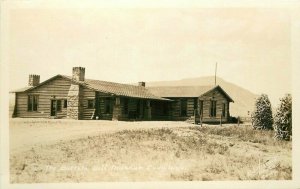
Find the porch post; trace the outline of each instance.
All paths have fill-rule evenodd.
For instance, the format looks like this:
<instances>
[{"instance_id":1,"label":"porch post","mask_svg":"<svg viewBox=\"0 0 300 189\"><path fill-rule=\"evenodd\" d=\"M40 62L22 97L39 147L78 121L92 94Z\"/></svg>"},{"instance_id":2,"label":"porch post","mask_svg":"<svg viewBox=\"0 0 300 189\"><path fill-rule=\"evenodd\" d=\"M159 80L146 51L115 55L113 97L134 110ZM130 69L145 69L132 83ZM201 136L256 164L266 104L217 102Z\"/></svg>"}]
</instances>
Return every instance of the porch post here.
<instances>
[{"instance_id":1,"label":"porch post","mask_svg":"<svg viewBox=\"0 0 300 189\"><path fill-rule=\"evenodd\" d=\"M115 99L115 103L113 107L113 111L112 120L117 121L120 119L121 115L120 99L120 98L121 97L116 97Z\"/></svg>"}]
</instances>

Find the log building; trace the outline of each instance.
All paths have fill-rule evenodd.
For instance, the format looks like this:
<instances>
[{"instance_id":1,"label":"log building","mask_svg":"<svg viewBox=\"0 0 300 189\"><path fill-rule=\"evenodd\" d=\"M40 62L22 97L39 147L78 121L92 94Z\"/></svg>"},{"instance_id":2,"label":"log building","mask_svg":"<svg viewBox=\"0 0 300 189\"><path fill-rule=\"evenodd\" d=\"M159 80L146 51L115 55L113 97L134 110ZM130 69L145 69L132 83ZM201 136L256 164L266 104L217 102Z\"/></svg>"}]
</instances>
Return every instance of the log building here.
<instances>
[{"instance_id":1,"label":"log building","mask_svg":"<svg viewBox=\"0 0 300 189\"><path fill-rule=\"evenodd\" d=\"M12 91L15 95L14 117L33 118L53 118L82 119L86 120L90 119L113 120L184 120L193 119L197 122L219 122L221 118L223 122L228 122L230 115L230 102L233 102L229 95L219 86L206 86L146 87L146 82L139 82L137 86L97 80L85 79L85 68L81 67L74 67L72 71L72 76L57 75L41 83L39 75L29 75L29 86L18 90Z\"/></svg>"}]
</instances>

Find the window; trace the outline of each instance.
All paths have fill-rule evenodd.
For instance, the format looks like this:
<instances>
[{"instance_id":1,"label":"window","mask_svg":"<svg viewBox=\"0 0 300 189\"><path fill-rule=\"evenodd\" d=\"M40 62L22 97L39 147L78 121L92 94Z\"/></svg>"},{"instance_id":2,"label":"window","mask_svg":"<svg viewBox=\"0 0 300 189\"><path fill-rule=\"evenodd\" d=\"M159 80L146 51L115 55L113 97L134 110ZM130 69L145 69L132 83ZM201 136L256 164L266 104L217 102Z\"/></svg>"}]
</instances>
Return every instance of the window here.
<instances>
[{"instance_id":1,"label":"window","mask_svg":"<svg viewBox=\"0 0 300 189\"><path fill-rule=\"evenodd\" d=\"M105 98L104 104L105 106L105 112L106 114L110 114L112 111L111 101L110 98Z\"/></svg>"},{"instance_id":2,"label":"window","mask_svg":"<svg viewBox=\"0 0 300 189\"><path fill-rule=\"evenodd\" d=\"M223 103L222 110L222 116L225 117L226 115L226 105L227 104Z\"/></svg>"},{"instance_id":3,"label":"window","mask_svg":"<svg viewBox=\"0 0 300 189\"><path fill-rule=\"evenodd\" d=\"M181 99L180 102L181 112L181 116L187 116L187 100L185 99Z\"/></svg>"},{"instance_id":4,"label":"window","mask_svg":"<svg viewBox=\"0 0 300 189\"><path fill-rule=\"evenodd\" d=\"M128 106L129 102L127 98L124 98L124 105L123 103L124 107L124 114L128 114Z\"/></svg>"},{"instance_id":5,"label":"window","mask_svg":"<svg viewBox=\"0 0 300 189\"><path fill-rule=\"evenodd\" d=\"M36 95L29 95L28 97L28 101L27 106L28 104L27 109L29 111L37 111L38 107L38 96Z\"/></svg>"},{"instance_id":6,"label":"window","mask_svg":"<svg viewBox=\"0 0 300 189\"><path fill-rule=\"evenodd\" d=\"M57 110L59 113L62 109L62 105L61 100L57 100Z\"/></svg>"},{"instance_id":7,"label":"window","mask_svg":"<svg viewBox=\"0 0 300 189\"><path fill-rule=\"evenodd\" d=\"M64 103L63 108L67 108L67 100L64 100Z\"/></svg>"},{"instance_id":8,"label":"window","mask_svg":"<svg viewBox=\"0 0 300 189\"><path fill-rule=\"evenodd\" d=\"M94 100L92 99L93 100L88 100L88 107L86 108L90 109L93 109L94 107Z\"/></svg>"},{"instance_id":9,"label":"window","mask_svg":"<svg viewBox=\"0 0 300 189\"><path fill-rule=\"evenodd\" d=\"M216 117L216 101L214 100L211 101L210 112L210 116L212 117Z\"/></svg>"}]
</instances>

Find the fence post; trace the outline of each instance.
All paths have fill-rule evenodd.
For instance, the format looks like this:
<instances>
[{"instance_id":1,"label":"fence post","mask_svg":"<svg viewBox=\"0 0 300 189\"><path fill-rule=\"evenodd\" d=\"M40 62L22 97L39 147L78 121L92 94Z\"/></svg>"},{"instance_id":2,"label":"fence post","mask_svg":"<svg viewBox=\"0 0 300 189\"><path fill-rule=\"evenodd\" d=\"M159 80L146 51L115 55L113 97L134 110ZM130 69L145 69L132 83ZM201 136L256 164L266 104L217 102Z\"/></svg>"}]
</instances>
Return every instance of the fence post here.
<instances>
[{"instance_id":1,"label":"fence post","mask_svg":"<svg viewBox=\"0 0 300 189\"><path fill-rule=\"evenodd\" d=\"M222 114L220 117L220 126L222 126Z\"/></svg>"},{"instance_id":2,"label":"fence post","mask_svg":"<svg viewBox=\"0 0 300 189\"><path fill-rule=\"evenodd\" d=\"M203 120L202 116L202 112L200 115L200 125L202 128L202 118Z\"/></svg>"},{"instance_id":3,"label":"fence post","mask_svg":"<svg viewBox=\"0 0 300 189\"><path fill-rule=\"evenodd\" d=\"M237 117L238 121L237 119L238 123L238 127L240 124L240 117L239 116Z\"/></svg>"}]
</instances>

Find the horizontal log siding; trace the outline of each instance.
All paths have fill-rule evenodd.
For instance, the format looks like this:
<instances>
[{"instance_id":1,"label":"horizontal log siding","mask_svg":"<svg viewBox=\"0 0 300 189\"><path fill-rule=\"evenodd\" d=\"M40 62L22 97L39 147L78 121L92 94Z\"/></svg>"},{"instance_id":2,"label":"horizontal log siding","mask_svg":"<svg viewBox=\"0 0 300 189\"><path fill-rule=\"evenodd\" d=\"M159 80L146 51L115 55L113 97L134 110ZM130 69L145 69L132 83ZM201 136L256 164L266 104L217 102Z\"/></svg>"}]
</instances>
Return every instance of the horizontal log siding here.
<instances>
[{"instance_id":1,"label":"horizontal log siding","mask_svg":"<svg viewBox=\"0 0 300 189\"><path fill-rule=\"evenodd\" d=\"M16 106L17 117L46 118L50 117L50 109L51 103L50 99L53 99L52 96L55 96L56 99L67 99L68 90L69 90L71 83L70 81L65 79L61 77L58 78L47 83L33 90L28 93L27 92L17 93L16 98L18 99L16 100L17 108ZM27 111L27 102L29 93L31 95L37 95L39 96L38 105L38 110L36 111L30 112L32 111ZM66 109L63 108L63 100L62 102L62 110L61 112L57 112L57 116L62 118L66 117Z\"/></svg>"},{"instance_id":2,"label":"horizontal log siding","mask_svg":"<svg viewBox=\"0 0 300 189\"><path fill-rule=\"evenodd\" d=\"M187 116L189 117L194 115L194 98L188 98L187 101Z\"/></svg>"},{"instance_id":3,"label":"horizontal log siding","mask_svg":"<svg viewBox=\"0 0 300 189\"><path fill-rule=\"evenodd\" d=\"M176 98L166 97L172 100L174 100L171 104L170 113L172 117L171 118L171 119L176 120L185 120L194 115L194 98L185 98L187 101L187 116L181 116L181 108L180 99L184 99L182 98Z\"/></svg>"},{"instance_id":4,"label":"horizontal log siding","mask_svg":"<svg viewBox=\"0 0 300 189\"><path fill-rule=\"evenodd\" d=\"M94 104L95 102L96 92L93 90L89 89L85 87L83 87L81 93L81 105L82 107L81 118L85 120L90 119L91 119L92 116L95 110L95 108L88 108L88 100L94 100Z\"/></svg>"},{"instance_id":5,"label":"horizontal log siding","mask_svg":"<svg viewBox=\"0 0 300 189\"><path fill-rule=\"evenodd\" d=\"M222 114L223 103L225 103L225 117L222 118L222 121L226 122L228 120L229 112L229 104L227 98L218 90L214 90L204 96L200 97L199 100L203 100L203 122L220 122L220 118ZM217 101L216 102L216 117L211 117L210 114L211 103L212 97L214 97L213 100Z\"/></svg>"},{"instance_id":6,"label":"horizontal log siding","mask_svg":"<svg viewBox=\"0 0 300 189\"><path fill-rule=\"evenodd\" d=\"M111 98L112 102L113 101L111 105L113 106L115 101L115 98L114 98L110 95L106 93L97 92L96 95L97 98L99 98L98 106L96 103L96 107L97 105L99 109L99 113L100 119L107 120L112 120L112 112L110 113L105 113L105 101L104 103L105 98Z\"/></svg>"}]
</instances>

